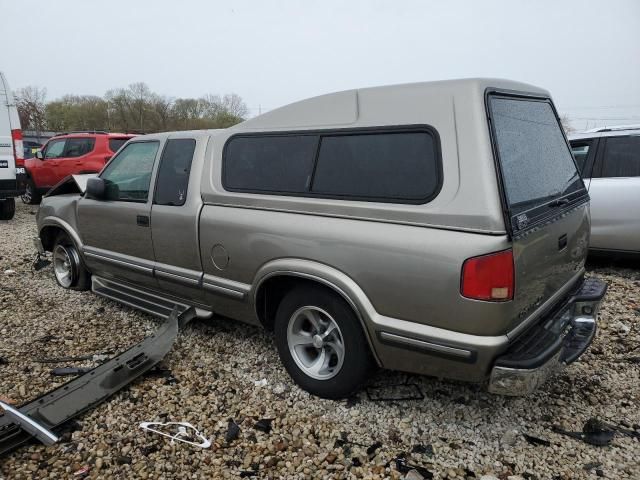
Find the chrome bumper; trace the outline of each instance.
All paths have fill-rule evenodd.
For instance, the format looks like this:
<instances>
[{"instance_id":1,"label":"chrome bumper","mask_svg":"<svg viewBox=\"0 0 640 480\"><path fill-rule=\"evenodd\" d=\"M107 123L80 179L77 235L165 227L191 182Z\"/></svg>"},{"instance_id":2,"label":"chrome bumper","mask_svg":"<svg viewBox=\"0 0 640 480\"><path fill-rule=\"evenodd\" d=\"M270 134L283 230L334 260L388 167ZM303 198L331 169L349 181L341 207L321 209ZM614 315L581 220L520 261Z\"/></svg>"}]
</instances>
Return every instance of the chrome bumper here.
<instances>
[{"instance_id":1,"label":"chrome bumper","mask_svg":"<svg viewBox=\"0 0 640 480\"><path fill-rule=\"evenodd\" d=\"M552 375L579 358L587 349L595 336L597 325L597 313L608 286L599 279L589 278L583 284L579 290L564 304L562 308L525 333L512 344L505 354L497 359L491 372L488 389L492 393L511 396L519 396L526 395L534 391Z\"/></svg>"}]
</instances>

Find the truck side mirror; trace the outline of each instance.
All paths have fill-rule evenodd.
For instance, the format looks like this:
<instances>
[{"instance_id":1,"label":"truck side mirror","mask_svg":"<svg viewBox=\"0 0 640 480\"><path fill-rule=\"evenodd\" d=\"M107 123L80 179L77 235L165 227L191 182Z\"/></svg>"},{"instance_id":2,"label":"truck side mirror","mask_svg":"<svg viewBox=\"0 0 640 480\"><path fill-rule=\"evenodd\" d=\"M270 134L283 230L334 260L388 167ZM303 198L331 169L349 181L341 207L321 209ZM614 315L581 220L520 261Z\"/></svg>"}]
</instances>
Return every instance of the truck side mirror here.
<instances>
[{"instance_id":1,"label":"truck side mirror","mask_svg":"<svg viewBox=\"0 0 640 480\"><path fill-rule=\"evenodd\" d=\"M102 200L106 198L105 182L102 178L98 177L88 178L86 186L86 191L87 197L98 200Z\"/></svg>"},{"instance_id":2,"label":"truck side mirror","mask_svg":"<svg viewBox=\"0 0 640 480\"><path fill-rule=\"evenodd\" d=\"M44 158L43 154L41 150L37 150L34 156L38 159L43 160Z\"/></svg>"}]
</instances>

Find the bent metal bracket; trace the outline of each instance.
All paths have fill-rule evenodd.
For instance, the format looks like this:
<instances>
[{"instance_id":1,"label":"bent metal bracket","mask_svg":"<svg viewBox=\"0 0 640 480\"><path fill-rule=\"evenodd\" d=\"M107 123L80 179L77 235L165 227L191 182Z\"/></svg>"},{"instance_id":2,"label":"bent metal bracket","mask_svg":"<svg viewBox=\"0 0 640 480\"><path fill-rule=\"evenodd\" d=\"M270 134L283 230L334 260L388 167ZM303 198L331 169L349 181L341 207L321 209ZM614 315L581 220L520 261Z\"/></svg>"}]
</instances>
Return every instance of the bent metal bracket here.
<instances>
[{"instance_id":1,"label":"bent metal bracket","mask_svg":"<svg viewBox=\"0 0 640 480\"><path fill-rule=\"evenodd\" d=\"M54 431L69 420L96 406L146 372L163 359L170 350L181 328L187 325L195 316L195 309L191 308L181 312L176 307L155 334L96 368L82 375L18 408L0 402L0 407L5 412L0 417L0 456L13 450L34 438L49 446L59 440Z\"/></svg>"}]
</instances>

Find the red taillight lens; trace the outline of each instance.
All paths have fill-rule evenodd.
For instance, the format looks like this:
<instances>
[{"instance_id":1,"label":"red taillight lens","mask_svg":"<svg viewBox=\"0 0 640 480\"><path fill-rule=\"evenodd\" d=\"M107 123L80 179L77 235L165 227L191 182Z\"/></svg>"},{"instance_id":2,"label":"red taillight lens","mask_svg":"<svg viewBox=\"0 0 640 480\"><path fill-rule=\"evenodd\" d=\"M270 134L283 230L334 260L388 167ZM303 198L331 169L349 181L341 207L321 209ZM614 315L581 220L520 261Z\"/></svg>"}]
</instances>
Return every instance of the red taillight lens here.
<instances>
[{"instance_id":1,"label":"red taillight lens","mask_svg":"<svg viewBox=\"0 0 640 480\"><path fill-rule=\"evenodd\" d=\"M470 258L465 261L462 268L461 293L466 297L479 300L494 301L507 301L513 299L514 291L514 267L512 250L506 250L501 252Z\"/></svg>"},{"instance_id":2,"label":"red taillight lens","mask_svg":"<svg viewBox=\"0 0 640 480\"><path fill-rule=\"evenodd\" d=\"M23 140L22 131L19 129L15 129L11 131L15 158L15 163L16 167L24 167L24 159Z\"/></svg>"}]
</instances>

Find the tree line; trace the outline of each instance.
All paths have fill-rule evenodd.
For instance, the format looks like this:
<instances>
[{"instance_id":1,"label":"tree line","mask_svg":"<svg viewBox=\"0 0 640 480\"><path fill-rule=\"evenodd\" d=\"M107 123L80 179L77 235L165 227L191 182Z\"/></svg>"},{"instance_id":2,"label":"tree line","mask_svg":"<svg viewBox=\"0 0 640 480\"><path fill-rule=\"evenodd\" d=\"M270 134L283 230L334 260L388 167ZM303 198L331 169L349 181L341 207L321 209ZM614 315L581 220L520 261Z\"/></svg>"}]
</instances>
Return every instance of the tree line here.
<instances>
[{"instance_id":1,"label":"tree line","mask_svg":"<svg viewBox=\"0 0 640 480\"><path fill-rule=\"evenodd\" d=\"M15 91L16 102L23 130L64 132L62 131L99 130L123 132L148 133L166 131L216 128L226 128L245 120L249 110L241 97L236 94L215 95L208 94L198 98L174 98L152 92L144 82L130 84L128 88L120 88L107 91L103 97L91 95L66 95L56 100L46 101L46 89L32 86L19 89Z\"/></svg>"}]
</instances>

